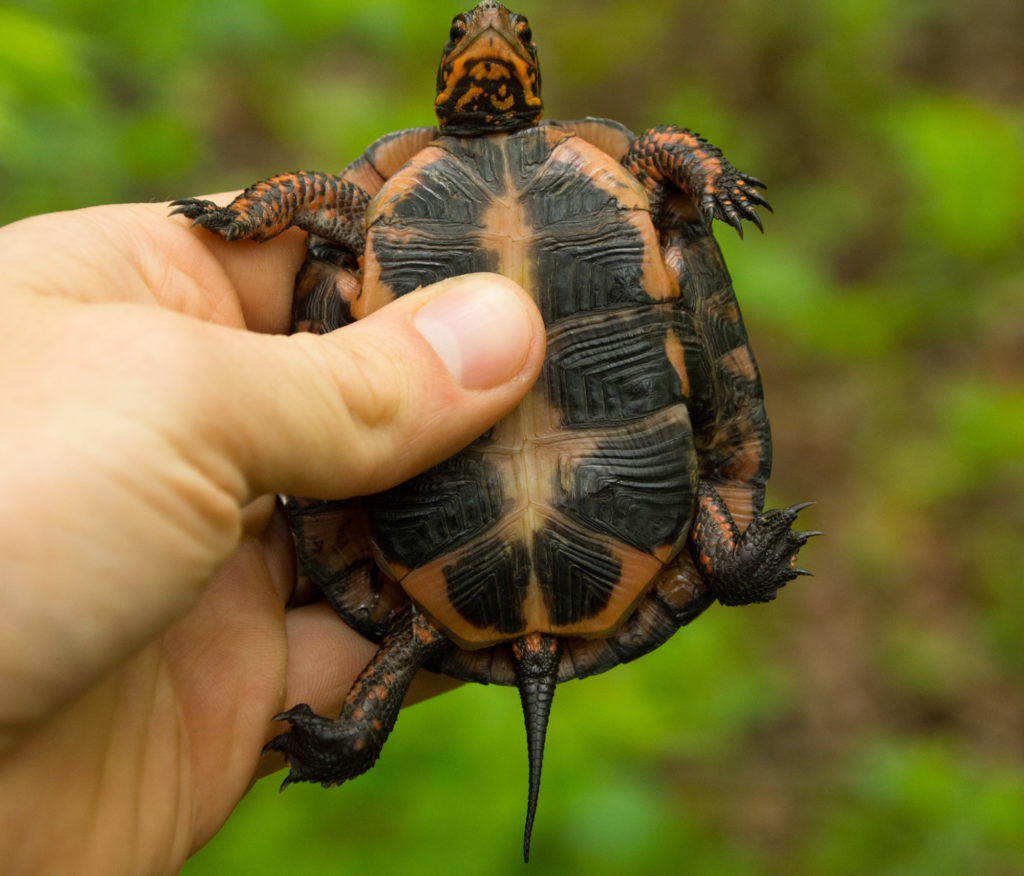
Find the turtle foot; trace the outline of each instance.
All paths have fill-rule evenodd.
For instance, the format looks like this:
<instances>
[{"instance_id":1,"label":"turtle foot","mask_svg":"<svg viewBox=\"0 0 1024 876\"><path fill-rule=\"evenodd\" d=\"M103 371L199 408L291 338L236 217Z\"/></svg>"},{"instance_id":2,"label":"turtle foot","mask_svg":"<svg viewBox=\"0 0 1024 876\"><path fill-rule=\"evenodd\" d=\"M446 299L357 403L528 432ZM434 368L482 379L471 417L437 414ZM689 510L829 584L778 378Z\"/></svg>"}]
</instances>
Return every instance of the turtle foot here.
<instances>
[{"instance_id":1,"label":"turtle foot","mask_svg":"<svg viewBox=\"0 0 1024 876\"><path fill-rule=\"evenodd\" d=\"M270 740L264 747L264 751L278 751L284 755L290 767L290 772L281 785L282 790L289 785L300 781L317 782L326 787L337 785L370 769L379 757L381 746L366 738L359 725L350 721L329 719L316 714L304 703L276 716L274 720L285 720L291 723L291 729Z\"/></svg>"},{"instance_id":2,"label":"turtle foot","mask_svg":"<svg viewBox=\"0 0 1024 876\"><path fill-rule=\"evenodd\" d=\"M171 215L182 215L192 220L192 226L201 226L230 241L252 236L255 223L243 221L237 212L230 207L220 207L211 201L192 198L173 201Z\"/></svg>"},{"instance_id":3,"label":"turtle foot","mask_svg":"<svg viewBox=\"0 0 1024 876\"><path fill-rule=\"evenodd\" d=\"M779 590L796 577L812 573L796 566L797 553L810 538L822 534L816 530L794 531L792 525L800 511L813 503L800 503L784 509L775 509L756 515L744 533L740 535L723 500L710 485L702 484L699 498L700 508L693 532L692 547L694 558L715 598L724 605L742 605L773 600Z\"/></svg>"},{"instance_id":4,"label":"turtle foot","mask_svg":"<svg viewBox=\"0 0 1024 876\"><path fill-rule=\"evenodd\" d=\"M423 663L450 647L451 641L410 603L406 603L388 622L384 638L374 657L356 680L345 701L338 719L332 720L316 714L304 703L276 716L274 720L288 720L291 729L273 739L263 748L283 753L291 769L281 788L300 781L318 782L326 787L338 784L366 772L374 765L397 719L403 699L416 673Z\"/></svg>"},{"instance_id":5,"label":"turtle foot","mask_svg":"<svg viewBox=\"0 0 1024 876\"><path fill-rule=\"evenodd\" d=\"M766 188L765 183L753 176L740 172L724 157L719 149L695 132L671 124L648 129L634 141L622 160L624 165L647 188L652 198L652 209L655 213L668 188L676 188L687 194L698 206L707 224L716 219L726 222L743 237L743 222L747 220L763 231L757 207L771 210L771 206L758 189Z\"/></svg>"}]
</instances>

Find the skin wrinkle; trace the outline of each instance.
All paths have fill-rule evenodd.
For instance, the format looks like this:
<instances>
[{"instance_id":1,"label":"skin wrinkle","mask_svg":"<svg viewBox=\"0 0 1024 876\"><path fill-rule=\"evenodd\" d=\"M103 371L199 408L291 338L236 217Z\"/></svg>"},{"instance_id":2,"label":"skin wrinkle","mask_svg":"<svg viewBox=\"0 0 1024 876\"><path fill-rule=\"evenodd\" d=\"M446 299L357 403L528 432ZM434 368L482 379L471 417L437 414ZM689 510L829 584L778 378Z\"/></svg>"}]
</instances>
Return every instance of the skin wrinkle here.
<instances>
[{"instance_id":1,"label":"skin wrinkle","mask_svg":"<svg viewBox=\"0 0 1024 876\"><path fill-rule=\"evenodd\" d=\"M188 855L192 850L190 837L194 836L197 813L193 802L196 798L194 775L193 770L177 770L177 791L174 802L174 810L182 814L175 820L173 833L168 840L168 848L162 859L166 861L178 860ZM162 673L174 688L175 694L172 698L174 721L173 737L175 741L176 754L181 763L194 763L196 756L192 745L187 716L182 706L183 698L171 667L166 658L165 652L161 652L163 656L161 663Z\"/></svg>"},{"instance_id":2,"label":"skin wrinkle","mask_svg":"<svg viewBox=\"0 0 1024 876\"><path fill-rule=\"evenodd\" d=\"M208 319L214 308L205 296L200 295L200 299L207 305L203 308L186 307L186 303L194 297L195 292L202 292L203 288L189 276L189 288L170 294L175 287L173 280L180 273L172 260L155 257L164 241L156 239L146 226L141 224L134 226L126 241L123 229L111 228L101 215L96 221L97 228L101 231L112 246L121 250L125 263L132 266L134 273L132 286L137 287L144 297L145 303L156 303L168 309L204 320Z\"/></svg>"},{"instance_id":3,"label":"skin wrinkle","mask_svg":"<svg viewBox=\"0 0 1024 876\"><path fill-rule=\"evenodd\" d=\"M139 247L133 248L132 256L141 281L152 290L155 303L211 323L238 326L245 325L240 308L231 299L223 284L206 284L201 282L201 278L182 270L177 263L169 259L155 259L152 254L159 251L160 242L143 226L138 229L139 236L144 239ZM188 306L188 302L197 296L206 305L201 310ZM211 298L213 288L221 289L215 300ZM182 291L183 285L188 289L187 293ZM182 283L183 279L187 281L187 285Z\"/></svg>"},{"instance_id":4,"label":"skin wrinkle","mask_svg":"<svg viewBox=\"0 0 1024 876\"><path fill-rule=\"evenodd\" d=\"M217 361L223 354L219 345L211 357L208 352L211 346L205 336L208 331L231 331L227 329L208 329L203 324L188 322L184 332L140 332L136 343L146 348L142 356L151 359L153 371L173 380L173 385L161 387L161 391L177 400L170 410L192 410L197 412L187 417L154 417L154 423L160 431L157 437L172 447L171 454L191 467L197 476L201 491L204 484L215 489L201 505L204 519L218 532L230 531L234 539L241 530L237 505L240 498L247 497L247 487L234 462L222 453L204 452L207 447L221 448L226 442L204 440L193 431L197 423L214 438L225 430L220 415L221 402L217 390L208 379L209 374L221 373ZM162 362L180 363L176 369L161 368ZM135 411L127 411L126 415L132 419Z\"/></svg>"},{"instance_id":5,"label":"skin wrinkle","mask_svg":"<svg viewBox=\"0 0 1024 876\"><path fill-rule=\"evenodd\" d=\"M227 242L212 236L200 237L193 231L182 238L175 236L174 247L181 250L183 256L194 253L209 254L215 258L177 259L177 264L187 264L195 270L185 274L200 294L207 295L210 287L224 287L223 279L237 295L239 320L226 323L246 327L255 332L278 334L288 332L291 315L291 294L295 277L305 254L305 234L300 229L291 228L263 244L246 241ZM239 191L204 196L216 200L230 200ZM168 241L150 229L151 240L166 249ZM184 217L176 216L170 220L184 229L191 225Z\"/></svg>"},{"instance_id":6,"label":"skin wrinkle","mask_svg":"<svg viewBox=\"0 0 1024 876\"><path fill-rule=\"evenodd\" d=\"M178 502L192 494L189 505L210 509L209 513L188 533L180 529L168 530L164 536L167 552L181 558L180 584L172 603L166 597L161 601L162 611L180 614L189 608L203 584L216 569L204 544L214 532L219 533L226 554L242 526L236 497L218 492L215 503L210 500L210 481L186 464L165 471L165 477L179 484L171 493L162 491L154 496L149 481L119 478L117 468L107 473L102 456L98 451L88 463L98 496L102 497L104 485L116 478L125 494L138 494L141 507L152 513L136 517L124 535L129 541L137 530L155 524L180 514L179 510L171 511L167 504L168 497L173 496ZM87 606L63 598L48 608L50 620L57 620L56 607L67 605L55 640L69 646L77 644L71 665L85 669L104 670L106 666L96 665L96 655L105 645L108 636L100 631L110 625L110 618L125 617L136 609L151 613L145 606L152 600L145 587L122 593L112 593L104 601L94 601ZM126 654L160 628L155 621L150 629L139 631L136 643L127 643ZM140 438L136 446L142 446L153 438ZM39 634L50 637L50 631L42 629ZM111 665L116 655L112 655L104 664ZM101 504L96 509L101 513L108 513ZM130 550L131 544L126 542L123 550ZM73 517L67 526L75 526ZM110 561L116 562L116 551ZM88 634L95 627L95 635Z\"/></svg>"},{"instance_id":7,"label":"skin wrinkle","mask_svg":"<svg viewBox=\"0 0 1024 876\"><path fill-rule=\"evenodd\" d=\"M123 452L116 461L106 456L102 441L85 444L76 449L74 456L62 456L49 462L50 466L73 467L68 476L86 477L94 486L101 511L105 485L112 485L143 496L143 508L156 510L149 499L149 486L147 481L140 481L135 477L125 478L125 471L132 472L131 464L126 465ZM126 431L137 435L130 446L139 449L138 455L145 455L154 444L166 443L166 436L145 428L134 411L107 410L106 417L114 424L110 432ZM187 466L167 470L166 475L182 484L198 484L202 490L206 486L201 475L197 480L194 470ZM65 513L69 533L75 531L78 516L87 513L87 509L65 502L60 507ZM235 529L236 511L219 520L212 516L209 518L218 531L225 531L226 524ZM62 418L53 424L55 431L73 434L77 427L68 427L67 418ZM208 532L208 527L203 526L196 530L194 540L197 544ZM73 419L87 421L89 414L90 401L84 400L82 417ZM209 574L213 567L204 566L201 571L197 570L197 577ZM60 470L51 473L51 477L61 478ZM222 508L226 505L220 500L217 505ZM137 519L132 521L133 526L140 525Z\"/></svg>"},{"instance_id":8,"label":"skin wrinkle","mask_svg":"<svg viewBox=\"0 0 1024 876\"><path fill-rule=\"evenodd\" d=\"M353 381L350 376L340 387L350 415L354 415L358 429L367 433L365 441L383 424L406 418L412 392L409 382L409 375L393 367L394 360L386 346L378 349L359 344L349 362L358 377ZM392 448L392 461L391 466L381 461L375 466L368 466L365 462L360 468L369 479L392 486L404 478L403 474L393 471L397 468L404 473L408 468L407 458L401 446ZM379 370L381 361L389 363L390 378L382 383L393 391L382 397L379 378L374 378L374 371ZM359 392L353 400L352 393L353 386ZM428 424L422 423L421 428L429 428ZM411 323L411 313L408 318Z\"/></svg>"},{"instance_id":9,"label":"skin wrinkle","mask_svg":"<svg viewBox=\"0 0 1024 876\"><path fill-rule=\"evenodd\" d=\"M301 351L310 370L323 375L312 382L323 391L328 387L333 391L321 395L320 401L310 413L317 418L306 426L322 431L322 441L342 446L351 457L348 461L351 469L372 480L380 476L372 455L363 451L368 434L383 423L392 422L400 409L401 401L393 395L386 404L374 384L380 380L379 371L381 364L392 360L383 356L375 358L362 349L349 349L342 370L316 335L290 337L296 348Z\"/></svg>"},{"instance_id":10,"label":"skin wrinkle","mask_svg":"<svg viewBox=\"0 0 1024 876\"><path fill-rule=\"evenodd\" d=\"M344 399L345 407L363 430L374 431L383 424L394 421L404 409L409 393L406 377L393 367L393 358L386 347L378 349L377 342L364 345L359 345L350 350L346 362L346 373L334 375L340 397ZM389 371L388 379L381 381L377 372L382 361L386 363ZM382 391L381 387L386 387L388 391Z\"/></svg>"}]
</instances>

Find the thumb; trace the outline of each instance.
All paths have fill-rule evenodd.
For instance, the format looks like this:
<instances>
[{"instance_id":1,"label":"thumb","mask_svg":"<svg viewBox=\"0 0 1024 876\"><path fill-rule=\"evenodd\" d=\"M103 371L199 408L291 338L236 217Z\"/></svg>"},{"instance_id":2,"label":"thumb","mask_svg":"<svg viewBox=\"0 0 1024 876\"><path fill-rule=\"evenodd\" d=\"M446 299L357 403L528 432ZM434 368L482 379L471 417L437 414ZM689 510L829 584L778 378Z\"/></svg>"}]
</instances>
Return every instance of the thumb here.
<instances>
[{"instance_id":1,"label":"thumb","mask_svg":"<svg viewBox=\"0 0 1024 876\"><path fill-rule=\"evenodd\" d=\"M544 327L538 311L524 291L512 281L492 273L455 277L402 297L364 319L326 335L298 334L285 337L232 332L232 344L226 344L222 386L219 442L226 457L237 465L250 495L281 492L320 498L342 498L384 490L458 451L507 413L525 394L539 373L544 353Z\"/></svg>"}]
</instances>

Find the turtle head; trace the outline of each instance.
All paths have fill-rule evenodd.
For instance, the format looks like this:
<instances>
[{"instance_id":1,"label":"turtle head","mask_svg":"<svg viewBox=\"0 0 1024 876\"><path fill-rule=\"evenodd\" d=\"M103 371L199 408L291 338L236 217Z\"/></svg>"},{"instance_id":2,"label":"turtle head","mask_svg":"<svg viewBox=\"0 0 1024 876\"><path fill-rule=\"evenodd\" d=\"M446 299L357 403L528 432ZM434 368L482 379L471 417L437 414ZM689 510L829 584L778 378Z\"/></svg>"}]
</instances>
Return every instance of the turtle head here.
<instances>
[{"instance_id":1,"label":"turtle head","mask_svg":"<svg viewBox=\"0 0 1024 876\"><path fill-rule=\"evenodd\" d=\"M439 68L435 108L442 130L446 133L469 135L529 127L537 124L543 108L540 92L540 76L536 50L526 17L512 12L499 3L486 0L470 10L455 17Z\"/></svg>"}]
</instances>

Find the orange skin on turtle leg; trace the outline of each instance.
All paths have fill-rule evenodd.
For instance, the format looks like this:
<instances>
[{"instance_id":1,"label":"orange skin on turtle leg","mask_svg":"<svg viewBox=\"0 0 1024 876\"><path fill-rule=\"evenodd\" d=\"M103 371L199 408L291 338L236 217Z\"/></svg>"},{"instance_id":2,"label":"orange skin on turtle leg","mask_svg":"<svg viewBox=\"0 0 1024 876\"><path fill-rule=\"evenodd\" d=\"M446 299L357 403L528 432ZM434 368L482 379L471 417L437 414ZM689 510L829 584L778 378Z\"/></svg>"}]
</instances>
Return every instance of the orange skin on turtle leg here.
<instances>
[{"instance_id":1,"label":"orange skin on turtle leg","mask_svg":"<svg viewBox=\"0 0 1024 876\"><path fill-rule=\"evenodd\" d=\"M287 752L291 771L281 788L296 781L311 780L328 787L359 775L372 767L397 718L403 699L416 673L425 662L453 646L444 633L407 602L389 621L380 649L355 682L336 721L316 715L305 705L297 706L274 718L290 722L291 728L270 741L264 749Z\"/></svg>"},{"instance_id":2,"label":"orange skin on turtle leg","mask_svg":"<svg viewBox=\"0 0 1024 876\"><path fill-rule=\"evenodd\" d=\"M172 213L182 214L193 220L193 224L210 228L227 240L268 240L294 225L308 232L337 241L355 254L361 253L363 245L362 220L370 197L357 186L331 174L316 172L298 172L284 174L253 184L224 208L210 201L191 199L176 201Z\"/></svg>"},{"instance_id":3,"label":"orange skin on turtle leg","mask_svg":"<svg viewBox=\"0 0 1024 876\"><path fill-rule=\"evenodd\" d=\"M651 128L636 139L623 158L623 165L643 183L651 197L652 212L656 217L670 188L677 188L690 197L702 212L708 224L713 217L727 222L743 237L743 219L751 221L760 229L762 225L754 206L762 206L770 210L770 205L756 189L765 187L764 183L754 177L739 172L724 158L718 149L689 130L670 125Z\"/></svg>"}]
</instances>

